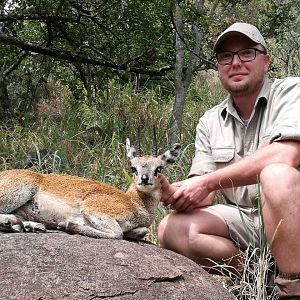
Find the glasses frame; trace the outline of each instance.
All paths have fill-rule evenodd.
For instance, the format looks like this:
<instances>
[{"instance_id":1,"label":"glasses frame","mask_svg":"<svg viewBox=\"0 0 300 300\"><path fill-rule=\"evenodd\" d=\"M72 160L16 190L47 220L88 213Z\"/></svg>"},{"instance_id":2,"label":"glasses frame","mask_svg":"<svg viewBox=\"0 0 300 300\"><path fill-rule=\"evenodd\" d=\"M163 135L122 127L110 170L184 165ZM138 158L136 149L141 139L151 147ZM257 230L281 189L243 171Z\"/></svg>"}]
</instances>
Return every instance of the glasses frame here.
<instances>
[{"instance_id":1,"label":"glasses frame","mask_svg":"<svg viewBox=\"0 0 300 300\"><path fill-rule=\"evenodd\" d=\"M262 50L255 48L243 48L245 49L241 49L238 51L223 51L216 54L216 58L218 62L218 64L223 65L228 65L232 64L233 60L235 55L237 55L241 62L248 62L252 61L256 59L257 53L258 52L265 55L268 53L264 50ZM254 58L245 60L241 58L239 53L245 50L254 50ZM219 55L223 53L228 53L232 54L232 57L230 62L226 63L220 63L220 62L218 58Z\"/></svg>"}]
</instances>

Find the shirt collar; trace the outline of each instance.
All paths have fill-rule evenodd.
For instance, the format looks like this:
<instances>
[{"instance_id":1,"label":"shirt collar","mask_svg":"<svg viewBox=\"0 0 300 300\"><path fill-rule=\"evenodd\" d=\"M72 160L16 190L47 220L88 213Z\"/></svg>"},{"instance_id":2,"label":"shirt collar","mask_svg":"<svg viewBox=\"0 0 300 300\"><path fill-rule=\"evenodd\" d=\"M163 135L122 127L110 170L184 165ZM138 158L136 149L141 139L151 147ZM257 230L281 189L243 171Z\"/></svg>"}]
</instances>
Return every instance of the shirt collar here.
<instances>
[{"instance_id":1,"label":"shirt collar","mask_svg":"<svg viewBox=\"0 0 300 300\"><path fill-rule=\"evenodd\" d=\"M273 80L267 77L265 77L263 85L257 98L256 101L254 109L255 109L259 102L263 102L268 101L270 91ZM227 95L229 96L225 99L225 105L223 109L221 110L221 114L222 118L226 121L229 113L237 118L238 118L238 115L235 108L233 104L233 101L231 95Z\"/></svg>"}]
</instances>

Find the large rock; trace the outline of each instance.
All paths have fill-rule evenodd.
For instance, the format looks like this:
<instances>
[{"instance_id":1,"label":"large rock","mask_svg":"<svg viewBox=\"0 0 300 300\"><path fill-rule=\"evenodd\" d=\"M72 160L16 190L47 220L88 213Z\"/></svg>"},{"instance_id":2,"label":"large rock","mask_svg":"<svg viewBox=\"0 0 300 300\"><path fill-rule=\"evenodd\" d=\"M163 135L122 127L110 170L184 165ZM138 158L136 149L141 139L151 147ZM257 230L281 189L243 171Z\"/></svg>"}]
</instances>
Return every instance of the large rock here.
<instances>
[{"instance_id":1,"label":"large rock","mask_svg":"<svg viewBox=\"0 0 300 300\"><path fill-rule=\"evenodd\" d=\"M216 300L235 299L225 288L195 263L180 255L153 245L142 243L137 243L121 240L104 240L94 239L82 236L74 236L61 233L52 233L34 234L30 233L18 234L10 234L0 234L0 299L44 300L55 299L106 299L110 298L117 299L154 299L175 300L179 299Z\"/></svg>"}]
</instances>

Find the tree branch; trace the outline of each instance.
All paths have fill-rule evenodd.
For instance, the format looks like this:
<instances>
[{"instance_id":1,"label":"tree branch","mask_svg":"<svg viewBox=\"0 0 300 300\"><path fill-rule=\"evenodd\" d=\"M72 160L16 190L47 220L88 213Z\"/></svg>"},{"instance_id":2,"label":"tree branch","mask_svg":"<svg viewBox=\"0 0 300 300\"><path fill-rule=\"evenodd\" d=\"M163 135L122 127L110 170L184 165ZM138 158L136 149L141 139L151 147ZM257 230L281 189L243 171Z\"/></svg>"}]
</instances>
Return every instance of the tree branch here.
<instances>
[{"instance_id":1,"label":"tree branch","mask_svg":"<svg viewBox=\"0 0 300 300\"><path fill-rule=\"evenodd\" d=\"M11 74L20 64L28 54L28 52L24 51L22 51L20 56L18 60L13 63L8 69L4 71L2 75L3 79L4 79L10 75L8 74Z\"/></svg>"},{"instance_id":2,"label":"tree branch","mask_svg":"<svg viewBox=\"0 0 300 300\"><path fill-rule=\"evenodd\" d=\"M53 15L55 16L49 15L35 14L31 14L15 15L11 14L13 15L0 15L0 22L8 22L25 21L23 20L32 21L53 21L71 22L73 23L78 21L77 19L68 17L64 17Z\"/></svg>"},{"instance_id":3,"label":"tree branch","mask_svg":"<svg viewBox=\"0 0 300 300\"><path fill-rule=\"evenodd\" d=\"M175 68L172 66L165 66L159 69L139 67L131 67L126 64L118 64L111 61L107 61L100 59L82 55L73 54L69 51L54 49L47 48L30 42L26 41L1 33L0 34L0 42L6 44L13 45L25 51L28 51L52 57L69 62L74 63L83 63L100 66L117 70L125 70L130 72L143 74L151 76L162 76Z\"/></svg>"}]
</instances>

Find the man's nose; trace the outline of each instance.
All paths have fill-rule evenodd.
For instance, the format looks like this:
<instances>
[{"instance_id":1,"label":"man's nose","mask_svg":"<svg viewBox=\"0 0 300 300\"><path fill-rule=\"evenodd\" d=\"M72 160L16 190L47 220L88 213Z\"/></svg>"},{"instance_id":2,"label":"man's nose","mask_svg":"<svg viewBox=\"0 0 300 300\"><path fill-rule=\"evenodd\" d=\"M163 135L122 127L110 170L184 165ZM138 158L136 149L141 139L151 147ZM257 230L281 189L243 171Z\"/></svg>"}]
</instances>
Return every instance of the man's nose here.
<instances>
[{"instance_id":1,"label":"man's nose","mask_svg":"<svg viewBox=\"0 0 300 300\"><path fill-rule=\"evenodd\" d=\"M232 65L241 64L242 61L240 59L237 53L234 53L233 55L232 64L231 62Z\"/></svg>"}]
</instances>

